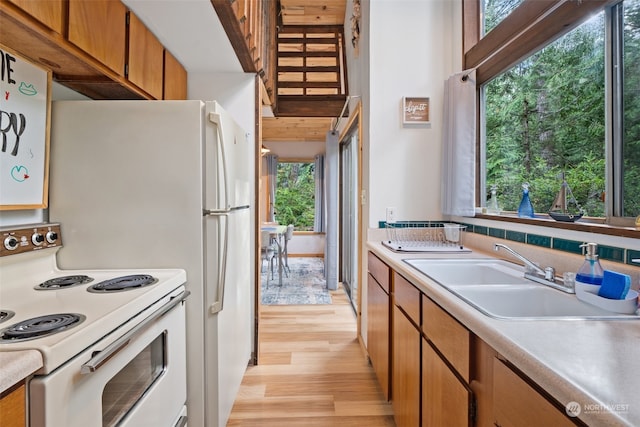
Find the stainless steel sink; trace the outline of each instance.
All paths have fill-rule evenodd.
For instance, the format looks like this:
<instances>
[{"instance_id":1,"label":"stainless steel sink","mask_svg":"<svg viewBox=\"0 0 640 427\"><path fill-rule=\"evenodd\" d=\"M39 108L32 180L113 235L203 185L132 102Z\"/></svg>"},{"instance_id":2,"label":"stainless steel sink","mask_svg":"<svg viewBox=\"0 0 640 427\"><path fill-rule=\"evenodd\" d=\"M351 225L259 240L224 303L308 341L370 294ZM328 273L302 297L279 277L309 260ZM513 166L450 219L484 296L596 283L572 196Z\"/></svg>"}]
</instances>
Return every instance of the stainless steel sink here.
<instances>
[{"instance_id":1,"label":"stainless steel sink","mask_svg":"<svg viewBox=\"0 0 640 427\"><path fill-rule=\"evenodd\" d=\"M529 284L531 282L524 278L524 270L520 267L507 261L487 259L405 259L404 261L432 279L444 286L471 285L493 285L516 284Z\"/></svg>"},{"instance_id":2,"label":"stainless steel sink","mask_svg":"<svg viewBox=\"0 0 640 427\"><path fill-rule=\"evenodd\" d=\"M485 315L498 319L519 320L563 319L570 320L639 320L640 316L612 312L579 300L575 295L563 292L525 278L523 268L506 261L487 259L470 259L405 259L404 261L421 272Z\"/></svg>"}]
</instances>

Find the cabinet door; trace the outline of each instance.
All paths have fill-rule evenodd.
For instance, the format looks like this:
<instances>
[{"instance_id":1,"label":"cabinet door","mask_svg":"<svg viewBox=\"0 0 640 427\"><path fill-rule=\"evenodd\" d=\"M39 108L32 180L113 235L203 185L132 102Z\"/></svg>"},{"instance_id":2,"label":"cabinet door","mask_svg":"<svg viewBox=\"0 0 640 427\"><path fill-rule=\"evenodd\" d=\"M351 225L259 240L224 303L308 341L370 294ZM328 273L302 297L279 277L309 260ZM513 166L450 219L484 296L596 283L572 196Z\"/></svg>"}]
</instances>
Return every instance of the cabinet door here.
<instances>
[{"instance_id":1,"label":"cabinet door","mask_svg":"<svg viewBox=\"0 0 640 427\"><path fill-rule=\"evenodd\" d=\"M178 61L169 51L165 49L164 54L164 87L163 94L165 100L183 100L187 99L187 73L183 66Z\"/></svg>"},{"instance_id":2,"label":"cabinet door","mask_svg":"<svg viewBox=\"0 0 640 427\"><path fill-rule=\"evenodd\" d=\"M163 99L163 76L164 48L157 38L150 32L141 20L132 13L130 13L129 24L129 45L128 68L128 80L135 84L148 93L156 99Z\"/></svg>"},{"instance_id":3,"label":"cabinet door","mask_svg":"<svg viewBox=\"0 0 640 427\"><path fill-rule=\"evenodd\" d=\"M16 5L43 24L61 35L63 28L63 0L10 0L8 1Z\"/></svg>"},{"instance_id":4,"label":"cabinet door","mask_svg":"<svg viewBox=\"0 0 640 427\"><path fill-rule=\"evenodd\" d=\"M367 288L368 292L367 297L367 347L370 359L385 398L389 401L389 376L390 372L389 367L390 338L389 334L390 316L390 300L388 295L370 273L369 273Z\"/></svg>"},{"instance_id":5,"label":"cabinet door","mask_svg":"<svg viewBox=\"0 0 640 427\"><path fill-rule=\"evenodd\" d=\"M559 427L576 425L568 417L534 389L500 360L494 357L493 367L494 377L493 401L494 409L494 425L502 427L529 427L550 426Z\"/></svg>"},{"instance_id":6,"label":"cabinet door","mask_svg":"<svg viewBox=\"0 0 640 427\"><path fill-rule=\"evenodd\" d=\"M438 427L442 426L453 427L468 427L470 423L470 408L472 397L471 390L454 374L426 340L422 338L422 427Z\"/></svg>"},{"instance_id":7,"label":"cabinet door","mask_svg":"<svg viewBox=\"0 0 640 427\"><path fill-rule=\"evenodd\" d=\"M419 425L420 405L420 332L398 307L393 306L393 324L392 383L391 398L397 427L415 427Z\"/></svg>"},{"instance_id":8,"label":"cabinet door","mask_svg":"<svg viewBox=\"0 0 640 427\"><path fill-rule=\"evenodd\" d=\"M25 386L23 382L21 385L0 399L0 419L3 427L23 427L26 425L25 406Z\"/></svg>"},{"instance_id":9,"label":"cabinet door","mask_svg":"<svg viewBox=\"0 0 640 427\"><path fill-rule=\"evenodd\" d=\"M120 1L102 0L69 0L69 25L68 37L69 41L100 62L118 74L124 77L126 37L126 8Z\"/></svg>"}]
</instances>

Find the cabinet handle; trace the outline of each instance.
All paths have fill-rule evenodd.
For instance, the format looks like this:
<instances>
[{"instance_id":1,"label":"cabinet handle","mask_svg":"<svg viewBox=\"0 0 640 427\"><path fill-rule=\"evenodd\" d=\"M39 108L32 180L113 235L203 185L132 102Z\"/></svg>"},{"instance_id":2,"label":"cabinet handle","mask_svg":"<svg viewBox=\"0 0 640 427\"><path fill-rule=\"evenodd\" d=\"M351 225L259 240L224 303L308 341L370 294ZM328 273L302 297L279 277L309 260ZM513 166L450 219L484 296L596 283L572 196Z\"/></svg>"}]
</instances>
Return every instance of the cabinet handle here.
<instances>
[{"instance_id":1,"label":"cabinet handle","mask_svg":"<svg viewBox=\"0 0 640 427\"><path fill-rule=\"evenodd\" d=\"M191 291L184 291L171 299L148 317L135 326L127 333L102 350L94 352L91 359L81 366L80 374L88 374L94 372L98 369L125 347L136 334L150 323L161 317L188 297Z\"/></svg>"}]
</instances>

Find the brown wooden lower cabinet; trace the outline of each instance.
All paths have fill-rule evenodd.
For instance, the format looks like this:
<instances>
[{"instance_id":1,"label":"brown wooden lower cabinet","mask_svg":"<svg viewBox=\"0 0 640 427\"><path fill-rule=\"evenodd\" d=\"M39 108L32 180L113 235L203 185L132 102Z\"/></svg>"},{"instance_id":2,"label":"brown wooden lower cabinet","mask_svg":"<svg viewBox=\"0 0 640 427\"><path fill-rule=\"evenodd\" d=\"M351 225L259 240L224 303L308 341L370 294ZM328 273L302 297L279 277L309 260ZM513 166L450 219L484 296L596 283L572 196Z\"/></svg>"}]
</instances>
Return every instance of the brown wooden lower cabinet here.
<instances>
[{"instance_id":1,"label":"brown wooden lower cabinet","mask_svg":"<svg viewBox=\"0 0 640 427\"><path fill-rule=\"evenodd\" d=\"M418 427L420 422L420 351L421 337L418 329L396 305L393 309L392 370L392 405L397 427Z\"/></svg>"},{"instance_id":2,"label":"brown wooden lower cabinet","mask_svg":"<svg viewBox=\"0 0 640 427\"><path fill-rule=\"evenodd\" d=\"M25 408L25 385L24 382L4 395L0 399L0 424L3 427L23 427L26 425Z\"/></svg>"},{"instance_id":3,"label":"brown wooden lower cabinet","mask_svg":"<svg viewBox=\"0 0 640 427\"><path fill-rule=\"evenodd\" d=\"M527 427L550 426L558 427L569 426L575 426L575 423L526 382L521 377L498 358L493 358L493 405L494 425L500 427Z\"/></svg>"},{"instance_id":4,"label":"brown wooden lower cabinet","mask_svg":"<svg viewBox=\"0 0 640 427\"><path fill-rule=\"evenodd\" d=\"M378 317L368 319L368 329L380 330L379 322L390 322L391 399L396 425L400 427L434 426L514 427L564 426L585 425L580 420L568 417L556 401L536 386L526 377L501 359L498 352L469 330L401 275L390 269L390 275L392 282L391 297L393 301L390 320L378 304L388 296L377 281L369 276L368 316ZM369 334L368 342L370 355L383 350L372 347L374 341ZM375 265L380 268L381 260L373 259Z\"/></svg>"},{"instance_id":5,"label":"brown wooden lower cabinet","mask_svg":"<svg viewBox=\"0 0 640 427\"><path fill-rule=\"evenodd\" d=\"M390 396L389 392L390 388L389 380L390 376L390 311L390 297L373 277L369 273L367 286L368 292L367 329L367 340L369 357L377 377L385 399L389 400Z\"/></svg>"},{"instance_id":6,"label":"brown wooden lower cabinet","mask_svg":"<svg viewBox=\"0 0 640 427\"><path fill-rule=\"evenodd\" d=\"M422 342L422 427L438 427L442 426L453 427L467 427L471 425L471 416L470 412L472 400L472 393L468 386L461 381L457 377L431 346L423 337Z\"/></svg>"}]
</instances>

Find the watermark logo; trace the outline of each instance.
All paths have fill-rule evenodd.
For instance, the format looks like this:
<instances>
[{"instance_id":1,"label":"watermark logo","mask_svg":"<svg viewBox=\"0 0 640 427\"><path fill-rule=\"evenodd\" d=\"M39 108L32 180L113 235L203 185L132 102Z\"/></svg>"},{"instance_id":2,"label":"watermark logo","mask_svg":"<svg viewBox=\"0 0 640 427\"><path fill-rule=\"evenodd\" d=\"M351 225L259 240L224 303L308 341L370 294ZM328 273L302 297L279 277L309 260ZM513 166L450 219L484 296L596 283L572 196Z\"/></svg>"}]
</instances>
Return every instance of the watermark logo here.
<instances>
[{"instance_id":1,"label":"watermark logo","mask_svg":"<svg viewBox=\"0 0 640 427\"><path fill-rule=\"evenodd\" d=\"M577 417L580 415L581 411L581 405L577 402L573 401L566 403L565 410L566 414L570 417Z\"/></svg>"},{"instance_id":2,"label":"watermark logo","mask_svg":"<svg viewBox=\"0 0 640 427\"><path fill-rule=\"evenodd\" d=\"M582 413L586 414L605 413L609 413L613 412L618 413L627 413L629 409L629 404L617 403L611 403L605 404L593 403L581 404L574 401L566 403L565 410L566 414L570 417L578 417Z\"/></svg>"}]
</instances>

